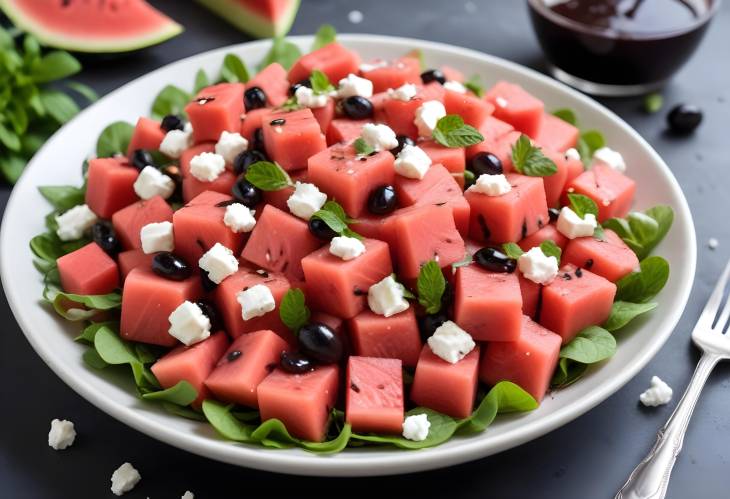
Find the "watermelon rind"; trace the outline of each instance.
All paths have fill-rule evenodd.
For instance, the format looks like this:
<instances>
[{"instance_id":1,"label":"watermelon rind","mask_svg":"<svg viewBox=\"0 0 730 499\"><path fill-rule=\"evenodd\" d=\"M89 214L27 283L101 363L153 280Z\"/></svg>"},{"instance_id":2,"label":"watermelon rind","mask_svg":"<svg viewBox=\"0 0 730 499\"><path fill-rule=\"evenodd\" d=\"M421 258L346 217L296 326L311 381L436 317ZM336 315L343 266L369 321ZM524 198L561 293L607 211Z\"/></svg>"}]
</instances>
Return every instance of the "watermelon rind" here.
<instances>
[{"instance_id":1,"label":"watermelon rind","mask_svg":"<svg viewBox=\"0 0 730 499\"><path fill-rule=\"evenodd\" d=\"M117 53L134 51L161 43L180 34L184 29L181 25L169 18L155 30L143 35L128 36L114 39L110 37L82 36L51 31L45 26L26 14L11 0L0 0L0 9L4 12L14 25L24 31L32 34L44 45L75 52L92 53Z\"/></svg>"},{"instance_id":2,"label":"watermelon rind","mask_svg":"<svg viewBox=\"0 0 730 499\"><path fill-rule=\"evenodd\" d=\"M267 38L284 36L288 33L294 21L300 5L300 0L293 0L280 20L273 22L265 17L241 4L235 0L196 0L201 4L205 6L231 24L255 38Z\"/></svg>"}]
</instances>

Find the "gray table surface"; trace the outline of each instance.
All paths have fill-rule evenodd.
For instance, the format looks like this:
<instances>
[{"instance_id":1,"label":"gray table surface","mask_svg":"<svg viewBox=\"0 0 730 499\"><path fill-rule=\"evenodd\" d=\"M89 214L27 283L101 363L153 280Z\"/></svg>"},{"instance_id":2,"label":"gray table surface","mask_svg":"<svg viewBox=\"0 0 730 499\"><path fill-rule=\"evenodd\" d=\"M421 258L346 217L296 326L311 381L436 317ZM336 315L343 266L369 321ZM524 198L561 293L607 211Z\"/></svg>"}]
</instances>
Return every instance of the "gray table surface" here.
<instances>
[{"instance_id":1,"label":"gray table surface","mask_svg":"<svg viewBox=\"0 0 730 499\"><path fill-rule=\"evenodd\" d=\"M0 427L0 498L109 498L109 475L121 462L129 460L142 472L143 480L127 498L179 498L187 488L200 499L263 495L295 497L338 496L360 490L375 490L418 497L599 499L612 497L636 463L644 455L690 377L699 355L690 344L689 331L730 251L730 226L726 221L730 209L727 134L730 124L730 5L726 2L697 55L665 90L666 103L691 102L705 109L705 122L693 137L679 139L666 134L663 114L644 115L637 99L603 100L641 133L666 159L683 188L695 218L699 246L697 277L690 301L675 333L648 366L616 394L582 417L543 437L512 450L465 465L419 474L367 479L334 479L293 477L238 468L188 454L132 430L98 410L61 382L31 349L17 325L4 298L0 302L0 378L0 400L5 400ZM447 1L401 1L304 0L293 34L311 34L323 21L333 23L340 32L367 32L430 39L481 50L543 71L542 55L529 26L524 2L515 0ZM671 482L669 498L717 499L730 496L730 366L720 365L710 379L695 414ZM168 43L122 59L88 62L80 79L103 94L151 70L188 55L246 40L243 36L191 1L160 0L152 2L186 26L186 33ZM55 453L45 445L50 419L55 417L72 419L80 432L76 443L70 450ZM674 387L677 397L667 406L649 410L637 405L638 396L655 373ZM356 26L348 21L348 13L356 8L363 12L364 20ZM712 252L706 244L710 237L718 238L720 246ZM4 208L10 188L1 186L0 203Z\"/></svg>"}]
</instances>

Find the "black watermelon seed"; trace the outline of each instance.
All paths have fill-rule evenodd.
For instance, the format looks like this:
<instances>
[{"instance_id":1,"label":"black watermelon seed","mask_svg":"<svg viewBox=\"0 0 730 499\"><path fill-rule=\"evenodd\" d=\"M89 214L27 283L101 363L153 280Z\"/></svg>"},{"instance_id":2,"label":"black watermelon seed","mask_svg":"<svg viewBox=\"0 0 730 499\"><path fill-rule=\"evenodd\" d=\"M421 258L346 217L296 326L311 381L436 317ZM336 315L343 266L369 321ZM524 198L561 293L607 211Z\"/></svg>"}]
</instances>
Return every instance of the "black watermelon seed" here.
<instances>
[{"instance_id":1,"label":"black watermelon seed","mask_svg":"<svg viewBox=\"0 0 730 499\"><path fill-rule=\"evenodd\" d=\"M235 350L228 353L227 358L228 362L232 362L238 359L242 356L242 352L238 350Z\"/></svg>"}]
</instances>

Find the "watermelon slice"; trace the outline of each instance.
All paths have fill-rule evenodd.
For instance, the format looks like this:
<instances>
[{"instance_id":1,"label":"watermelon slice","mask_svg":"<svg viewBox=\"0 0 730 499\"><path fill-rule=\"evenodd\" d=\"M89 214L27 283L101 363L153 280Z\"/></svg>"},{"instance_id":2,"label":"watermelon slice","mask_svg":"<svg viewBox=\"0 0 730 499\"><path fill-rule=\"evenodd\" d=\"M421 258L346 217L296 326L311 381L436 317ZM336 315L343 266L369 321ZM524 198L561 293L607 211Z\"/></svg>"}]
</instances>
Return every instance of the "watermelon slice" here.
<instances>
[{"instance_id":1,"label":"watermelon slice","mask_svg":"<svg viewBox=\"0 0 730 499\"><path fill-rule=\"evenodd\" d=\"M356 432L369 432L399 434L402 430L404 410L402 372L401 361L396 359L353 356L349 358L347 375L346 418Z\"/></svg>"},{"instance_id":2,"label":"watermelon slice","mask_svg":"<svg viewBox=\"0 0 730 499\"><path fill-rule=\"evenodd\" d=\"M279 37L287 34L296 16L300 4L300 0L197 0L203 5L239 29L254 37L259 38Z\"/></svg>"},{"instance_id":3,"label":"watermelon slice","mask_svg":"<svg viewBox=\"0 0 730 499\"><path fill-rule=\"evenodd\" d=\"M98 53L111 53L132 51L160 43L183 32L183 27L142 0L127 0L123 2L102 2L39 0L0 0L0 7L16 26L36 36L42 44L79 52Z\"/></svg>"}]
</instances>

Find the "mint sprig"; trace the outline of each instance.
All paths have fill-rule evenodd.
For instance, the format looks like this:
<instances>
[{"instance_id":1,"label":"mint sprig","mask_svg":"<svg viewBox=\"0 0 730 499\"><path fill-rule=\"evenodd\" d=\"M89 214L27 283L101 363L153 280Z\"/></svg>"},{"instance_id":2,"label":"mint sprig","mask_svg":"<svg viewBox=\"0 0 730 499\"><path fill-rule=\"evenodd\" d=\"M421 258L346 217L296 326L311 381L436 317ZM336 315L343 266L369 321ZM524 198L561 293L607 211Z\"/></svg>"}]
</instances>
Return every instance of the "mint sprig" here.
<instances>
[{"instance_id":1,"label":"mint sprig","mask_svg":"<svg viewBox=\"0 0 730 499\"><path fill-rule=\"evenodd\" d=\"M221 71L221 79L227 82L232 83L240 82L241 83L247 83L250 78L248 70L244 62L235 54L230 53L225 55Z\"/></svg>"},{"instance_id":2,"label":"mint sprig","mask_svg":"<svg viewBox=\"0 0 730 499\"><path fill-rule=\"evenodd\" d=\"M525 252L516 243L510 242L503 244L502 248L504 252L509 258L517 260Z\"/></svg>"},{"instance_id":3,"label":"mint sprig","mask_svg":"<svg viewBox=\"0 0 730 499\"><path fill-rule=\"evenodd\" d=\"M356 221L348 216L340 204L333 200L329 200L324 204L322 208L313 214L311 218L317 218L321 220L333 231L339 235L349 237L353 237L359 239L364 239L361 235L351 230L347 225Z\"/></svg>"},{"instance_id":4,"label":"mint sprig","mask_svg":"<svg viewBox=\"0 0 730 499\"><path fill-rule=\"evenodd\" d=\"M315 69L310 76L310 82L313 92L317 94L325 94L335 90L334 86L330 82L326 74L319 70Z\"/></svg>"},{"instance_id":5,"label":"mint sprig","mask_svg":"<svg viewBox=\"0 0 730 499\"><path fill-rule=\"evenodd\" d=\"M323 47L331 43L336 42L336 29L330 24L324 24L319 27L316 33L314 39L311 49L312 52Z\"/></svg>"},{"instance_id":6,"label":"mint sprig","mask_svg":"<svg viewBox=\"0 0 730 499\"><path fill-rule=\"evenodd\" d=\"M527 135L522 134L512 147L511 157L514 167L517 172L527 176L542 177L553 175L557 172L557 166L553 161L544 155L539 147L533 146L530 139Z\"/></svg>"},{"instance_id":7,"label":"mint sprig","mask_svg":"<svg viewBox=\"0 0 730 499\"><path fill-rule=\"evenodd\" d=\"M374 153L376 150L361 137L360 137L355 140L353 145L357 154L361 156L368 156Z\"/></svg>"},{"instance_id":8,"label":"mint sprig","mask_svg":"<svg viewBox=\"0 0 730 499\"><path fill-rule=\"evenodd\" d=\"M442 297L446 288L446 281L440 267L436 261L430 260L421 267L417 281L418 301L425 309L426 313L431 314L438 313L441 308L442 302Z\"/></svg>"},{"instance_id":9,"label":"mint sprig","mask_svg":"<svg viewBox=\"0 0 730 499\"><path fill-rule=\"evenodd\" d=\"M561 248L552 240L546 240L540 243L540 248L545 255L549 257L554 256L558 262L558 264L560 263L562 252Z\"/></svg>"},{"instance_id":10,"label":"mint sprig","mask_svg":"<svg viewBox=\"0 0 730 499\"><path fill-rule=\"evenodd\" d=\"M305 296L302 290L298 288L292 288L287 291L280 302L279 309L279 314L282 321L289 329L296 333L300 328L308 323L310 319L311 313L305 302Z\"/></svg>"},{"instance_id":11,"label":"mint sprig","mask_svg":"<svg viewBox=\"0 0 730 499\"><path fill-rule=\"evenodd\" d=\"M569 193L568 197L571 209L580 217L584 219L587 214L591 214L597 216L599 212L598 207L594 200L587 196L581 194Z\"/></svg>"},{"instance_id":12,"label":"mint sprig","mask_svg":"<svg viewBox=\"0 0 730 499\"><path fill-rule=\"evenodd\" d=\"M481 79L480 75L474 73L465 83L464 81L464 86L469 90L474 93L477 97L482 98L485 92Z\"/></svg>"},{"instance_id":13,"label":"mint sprig","mask_svg":"<svg viewBox=\"0 0 730 499\"><path fill-rule=\"evenodd\" d=\"M458 115L448 115L439 119L435 128L432 133L434 140L445 147L454 148L471 146L481 142L485 139L478 130L470 125L464 123L463 119Z\"/></svg>"},{"instance_id":14,"label":"mint sprig","mask_svg":"<svg viewBox=\"0 0 730 499\"><path fill-rule=\"evenodd\" d=\"M245 175L246 180L253 185L263 191L276 191L293 185L290 177L279 165L273 162L265 161L264 160L251 164Z\"/></svg>"}]
</instances>

